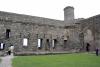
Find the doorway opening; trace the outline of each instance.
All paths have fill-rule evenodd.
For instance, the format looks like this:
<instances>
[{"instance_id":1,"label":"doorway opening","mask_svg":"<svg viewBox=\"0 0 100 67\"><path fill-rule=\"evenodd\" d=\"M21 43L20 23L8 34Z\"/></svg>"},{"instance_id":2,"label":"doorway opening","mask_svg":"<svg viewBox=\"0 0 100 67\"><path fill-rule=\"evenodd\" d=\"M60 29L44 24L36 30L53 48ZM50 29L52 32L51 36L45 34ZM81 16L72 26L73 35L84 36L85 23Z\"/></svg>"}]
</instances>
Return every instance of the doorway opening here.
<instances>
[{"instance_id":1,"label":"doorway opening","mask_svg":"<svg viewBox=\"0 0 100 67\"><path fill-rule=\"evenodd\" d=\"M11 29L10 31L10 29L6 29L6 38L9 38L10 36Z\"/></svg>"},{"instance_id":2,"label":"doorway opening","mask_svg":"<svg viewBox=\"0 0 100 67\"><path fill-rule=\"evenodd\" d=\"M86 51L89 52L90 50L90 44L88 42L86 45Z\"/></svg>"},{"instance_id":3,"label":"doorway opening","mask_svg":"<svg viewBox=\"0 0 100 67\"><path fill-rule=\"evenodd\" d=\"M64 48L68 47L67 46L67 40L64 40Z\"/></svg>"}]
</instances>

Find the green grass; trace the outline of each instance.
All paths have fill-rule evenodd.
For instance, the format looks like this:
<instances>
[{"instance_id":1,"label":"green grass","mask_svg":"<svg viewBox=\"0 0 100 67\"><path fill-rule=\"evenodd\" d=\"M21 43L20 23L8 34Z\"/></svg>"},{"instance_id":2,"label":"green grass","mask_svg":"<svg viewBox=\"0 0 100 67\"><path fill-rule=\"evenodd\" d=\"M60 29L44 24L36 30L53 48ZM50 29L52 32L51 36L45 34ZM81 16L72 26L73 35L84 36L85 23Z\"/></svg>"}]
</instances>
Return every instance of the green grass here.
<instances>
[{"instance_id":1,"label":"green grass","mask_svg":"<svg viewBox=\"0 0 100 67\"><path fill-rule=\"evenodd\" d=\"M84 53L80 53L78 54L69 54L55 55L47 55L33 56L18 56L13 59L13 67L100 67L100 56L96 56L93 54Z\"/></svg>"}]
</instances>

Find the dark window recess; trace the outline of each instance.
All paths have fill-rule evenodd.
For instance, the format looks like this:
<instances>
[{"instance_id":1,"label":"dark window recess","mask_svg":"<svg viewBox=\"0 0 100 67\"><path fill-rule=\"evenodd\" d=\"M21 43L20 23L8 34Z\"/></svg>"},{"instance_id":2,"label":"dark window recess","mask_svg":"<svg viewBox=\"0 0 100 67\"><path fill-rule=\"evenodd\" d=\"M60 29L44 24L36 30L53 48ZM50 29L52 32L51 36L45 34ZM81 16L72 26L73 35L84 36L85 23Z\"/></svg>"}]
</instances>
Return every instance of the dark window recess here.
<instances>
[{"instance_id":1,"label":"dark window recess","mask_svg":"<svg viewBox=\"0 0 100 67\"><path fill-rule=\"evenodd\" d=\"M46 49L46 50L50 50L50 42L48 38L46 41L47 44L45 45L47 46Z\"/></svg>"},{"instance_id":2,"label":"dark window recess","mask_svg":"<svg viewBox=\"0 0 100 67\"><path fill-rule=\"evenodd\" d=\"M6 38L9 38L10 36L11 29L10 31L10 29L6 29Z\"/></svg>"},{"instance_id":3,"label":"dark window recess","mask_svg":"<svg viewBox=\"0 0 100 67\"><path fill-rule=\"evenodd\" d=\"M67 44L67 40L64 40L64 48L66 48Z\"/></svg>"}]
</instances>

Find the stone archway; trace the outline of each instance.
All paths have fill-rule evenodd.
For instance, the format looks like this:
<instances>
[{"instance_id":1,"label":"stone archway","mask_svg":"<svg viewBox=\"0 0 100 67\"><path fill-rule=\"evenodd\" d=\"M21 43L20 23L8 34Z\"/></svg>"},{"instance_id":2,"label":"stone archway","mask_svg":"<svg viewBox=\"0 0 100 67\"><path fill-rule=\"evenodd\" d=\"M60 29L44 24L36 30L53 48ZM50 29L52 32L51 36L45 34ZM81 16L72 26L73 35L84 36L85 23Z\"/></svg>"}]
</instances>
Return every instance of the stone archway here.
<instances>
[{"instance_id":1,"label":"stone archway","mask_svg":"<svg viewBox=\"0 0 100 67\"><path fill-rule=\"evenodd\" d=\"M79 34L81 46L82 50L88 51L87 50L87 49L90 50L94 49L93 48L94 42L94 38L92 29L88 26L85 26L81 31L81 33ZM87 42L89 45L90 46L87 46Z\"/></svg>"}]
</instances>

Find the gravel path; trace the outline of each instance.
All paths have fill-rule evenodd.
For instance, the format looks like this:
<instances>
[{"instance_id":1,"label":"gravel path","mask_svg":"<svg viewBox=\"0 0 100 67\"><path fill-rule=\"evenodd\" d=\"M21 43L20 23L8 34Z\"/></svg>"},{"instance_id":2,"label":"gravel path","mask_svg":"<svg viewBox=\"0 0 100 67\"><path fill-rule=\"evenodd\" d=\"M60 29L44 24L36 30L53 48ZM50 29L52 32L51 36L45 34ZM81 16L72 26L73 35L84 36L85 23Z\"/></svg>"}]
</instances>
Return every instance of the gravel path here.
<instances>
[{"instance_id":1,"label":"gravel path","mask_svg":"<svg viewBox=\"0 0 100 67\"><path fill-rule=\"evenodd\" d=\"M13 53L12 55L4 56L6 57L1 57L2 60L0 64L0 67L12 67L12 58L14 58Z\"/></svg>"}]
</instances>

